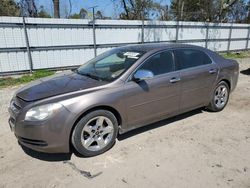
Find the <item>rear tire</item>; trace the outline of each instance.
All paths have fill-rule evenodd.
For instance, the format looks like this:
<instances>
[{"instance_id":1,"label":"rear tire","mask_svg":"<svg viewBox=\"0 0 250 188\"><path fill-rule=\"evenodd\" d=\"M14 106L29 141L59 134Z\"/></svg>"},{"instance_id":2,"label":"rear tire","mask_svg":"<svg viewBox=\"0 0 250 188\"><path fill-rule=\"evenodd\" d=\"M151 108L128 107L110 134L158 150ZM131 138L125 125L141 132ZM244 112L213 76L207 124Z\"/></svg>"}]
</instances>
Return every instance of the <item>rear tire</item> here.
<instances>
[{"instance_id":1,"label":"rear tire","mask_svg":"<svg viewBox=\"0 0 250 188\"><path fill-rule=\"evenodd\" d=\"M206 108L211 111L214 112L218 112L223 110L227 104L229 99L229 96L230 92L228 84L224 81L220 81L216 86L214 90L212 98L209 105Z\"/></svg>"},{"instance_id":2,"label":"rear tire","mask_svg":"<svg viewBox=\"0 0 250 188\"><path fill-rule=\"evenodd\" d=\"M103 110L98 110L91 112L86 115L78 122L73 131L71 139L72 144L76 150L79 154L86 157L90 157L98 155L110 149L115 143L116 138L118 133L118 122L114 114L109 111Z\"/></svg>"}]
</instances>

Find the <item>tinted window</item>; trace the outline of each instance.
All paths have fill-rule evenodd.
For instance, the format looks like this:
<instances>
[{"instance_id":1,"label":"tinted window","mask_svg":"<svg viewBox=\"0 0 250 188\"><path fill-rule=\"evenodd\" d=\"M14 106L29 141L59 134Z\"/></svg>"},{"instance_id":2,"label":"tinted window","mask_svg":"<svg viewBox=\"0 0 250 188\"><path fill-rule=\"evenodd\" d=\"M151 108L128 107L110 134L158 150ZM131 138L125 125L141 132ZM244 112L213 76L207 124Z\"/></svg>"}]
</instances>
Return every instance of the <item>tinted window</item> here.
<instances>
[{"instance_id":1,"label":"tinted window","mask_svg":"<svg viewBox=\"0 0 250 188\"><path fill-rule=\"evenodd\" d=\"M146 61L140 68L141 69L149 70L153 72L154 75L158 75L170 72L174 70L174 63L172 55L172 53L168 52L163 52L155 55Z\"/></svg>"},{"instance_id":2,"label":"tinted window","mask_svg":"<svg viewBox=\"0 0 250 188\"><path fill-rule=\"evenodd\" d=\"M211 59L203 52L198 50L188 49L178 49L180 50L175 50L175 56L178 66L179 71L181 69L183 69L198 66L212 63Z\"/></svg>"}]
</instances>

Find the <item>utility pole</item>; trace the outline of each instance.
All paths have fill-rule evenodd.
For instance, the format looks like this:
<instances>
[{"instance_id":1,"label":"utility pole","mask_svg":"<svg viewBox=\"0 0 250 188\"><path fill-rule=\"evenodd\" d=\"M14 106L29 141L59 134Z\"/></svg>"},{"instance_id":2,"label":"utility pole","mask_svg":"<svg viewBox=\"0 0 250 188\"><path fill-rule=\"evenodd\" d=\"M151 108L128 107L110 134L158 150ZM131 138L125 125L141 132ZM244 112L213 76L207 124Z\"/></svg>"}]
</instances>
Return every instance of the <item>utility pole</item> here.
<instances>
[{"instance_id":1,"label":"utility pole","mask_svg":"<svg viewBox=\"0 0 250 188\"><path fill-rule=\"evenodd\" d=\"M92 18L92 24L93 28L92 26L93 32L93 38L94 50L94 54L95 58L97 55L96 44L96 40L95 25L95 8L99 6L92 6L94 7L89 7L89 9L92 9L92 15L93 13Z\"/></svg>"}]
</instances>

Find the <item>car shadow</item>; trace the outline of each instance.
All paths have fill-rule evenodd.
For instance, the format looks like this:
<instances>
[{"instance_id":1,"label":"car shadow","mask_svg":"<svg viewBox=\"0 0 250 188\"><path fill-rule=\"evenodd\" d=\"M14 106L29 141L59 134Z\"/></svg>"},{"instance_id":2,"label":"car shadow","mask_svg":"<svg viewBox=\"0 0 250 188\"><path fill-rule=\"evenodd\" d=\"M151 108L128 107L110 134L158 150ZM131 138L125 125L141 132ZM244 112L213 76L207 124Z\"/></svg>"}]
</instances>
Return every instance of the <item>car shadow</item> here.
<instances>
[{"instance_id":1,"label":"car shadow","mask_svg":"<svg viewBox=\"0 0 250 188\"><path fill-rule=\"evenodd\" d=\"M24 152L28 155L32 157L43 161L54 162L62 161L66 161L71 159L72 153L46 153L35 151L23 145L19 142L19 144Z\"/></svg>"},{"instance_id":2,"label":"car shadow","mask_svg":"<svg viewBox=\"0 0 250 188\"><path fill-rule=\"evenodd\" d=\"M248 68L248 69L240 71L240 73L246 75L250 75L250 68Z\"/></svg>"},{"instance_id":3,"label":"car shadow","mask_svg":"<svg viewBox=\"0 0 250 188\"><path fill-rule=\"evenodd\" d=\"M196 115L200 113L203 113L203 108L200 108L195 110L179 115L154 123L138 128L135 129L123 134L118 135L117 139L120 141L145 132L150 130L158 128L164 126L166 126L172 123L186 118L191 116Z\"/></svg>"}]
</instances>

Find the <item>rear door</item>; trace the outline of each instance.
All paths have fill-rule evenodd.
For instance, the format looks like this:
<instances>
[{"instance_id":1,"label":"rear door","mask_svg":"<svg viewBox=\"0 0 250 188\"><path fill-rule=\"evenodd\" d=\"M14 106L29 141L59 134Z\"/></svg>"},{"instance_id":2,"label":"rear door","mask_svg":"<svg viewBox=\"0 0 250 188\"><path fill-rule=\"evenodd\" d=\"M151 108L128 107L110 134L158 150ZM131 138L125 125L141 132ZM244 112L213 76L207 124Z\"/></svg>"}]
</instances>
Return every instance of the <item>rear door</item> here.
<instances>
[{"instance_id":1,"label":"rear door","mask_svg":"<svg viewBox=\"0 0 250 188\"><path fill-rule=\"evenodd\" d=\"M188 49L178 49L174 50L176 64L178 69L180 73L181 83L181 87L180 110L183 111L187 111L207 104L210 100L211 93L213 89L216 79L218 70L218 66L214 63L212 61L208 55L204 52L199 50L187 48Z\"/></svg>"}]
</instances>

